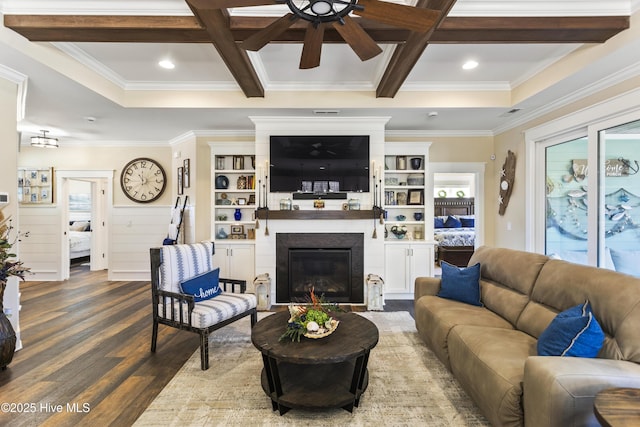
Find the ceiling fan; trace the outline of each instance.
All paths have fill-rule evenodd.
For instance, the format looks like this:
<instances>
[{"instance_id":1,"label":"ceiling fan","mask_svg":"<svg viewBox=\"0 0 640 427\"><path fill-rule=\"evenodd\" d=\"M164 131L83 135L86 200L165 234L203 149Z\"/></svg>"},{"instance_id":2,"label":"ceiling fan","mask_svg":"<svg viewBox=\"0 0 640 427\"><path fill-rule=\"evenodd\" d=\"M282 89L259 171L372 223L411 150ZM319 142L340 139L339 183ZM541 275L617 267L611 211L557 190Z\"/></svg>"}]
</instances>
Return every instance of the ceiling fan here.
<instances>
[{"instance_id":1,"label":"ceiling fan","mask_svg":"<svg viewBox=\"0 0 640 427\"><path fill-rule=\"evenodd\" d=\"M301 19L308 22L305 35L299 68L307 69L319 66L325 26L331 25L363 61L371 59L383 51L357 22L350 17L351 12L355 15L382 23L418 32L427 32L433 28L442 11L403 5L379 0L186 0L194 9L216 9L285 4L292 10L265 28L253 34L241 43L241 47L247 50L258 51L272 40L284 32L296 22Z\"/></svg>"}]
</instances>

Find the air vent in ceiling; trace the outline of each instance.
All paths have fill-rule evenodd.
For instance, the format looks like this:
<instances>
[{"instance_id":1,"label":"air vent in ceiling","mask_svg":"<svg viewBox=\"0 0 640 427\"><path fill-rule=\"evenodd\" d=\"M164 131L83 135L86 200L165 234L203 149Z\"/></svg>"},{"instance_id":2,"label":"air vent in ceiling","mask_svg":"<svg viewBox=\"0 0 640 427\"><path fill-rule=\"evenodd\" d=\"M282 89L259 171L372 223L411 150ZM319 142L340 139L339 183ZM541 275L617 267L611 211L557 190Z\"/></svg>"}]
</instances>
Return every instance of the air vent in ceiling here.
<instances>
[{"instance_id":1,"label":"air vent in ceiling","mask_svg":"<svg viewBox=\"0 0 640 427\"><path fill-rule=\"evenodd\" d=\"M340 112L340 110L313 110L313 114L318 115L328 116L331 115L338 115Z\"/></svg>"},{"instance_id":2,"label":"air vent in ceiling","mask_svg":"<svg viewBox=\"0 0 640 427\"><path fill-rule=\"evenodd\" d=\"M514 108L512 109L507 111L499 116L500 117L510 117L515 114L522 110L519 108Z\"/></svg>"}]
</instances>

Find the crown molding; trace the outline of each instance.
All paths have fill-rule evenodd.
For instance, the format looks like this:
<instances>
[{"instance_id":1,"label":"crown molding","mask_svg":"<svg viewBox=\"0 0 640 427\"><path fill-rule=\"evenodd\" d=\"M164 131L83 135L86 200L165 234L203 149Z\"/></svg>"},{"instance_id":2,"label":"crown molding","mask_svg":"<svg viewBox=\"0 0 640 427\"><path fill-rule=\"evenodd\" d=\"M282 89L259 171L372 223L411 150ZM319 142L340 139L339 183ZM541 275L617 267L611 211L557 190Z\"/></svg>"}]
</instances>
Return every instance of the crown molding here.
<instances>
[{"instance_id":1,"label":"crown molding","mask_svg":"<svg viewBox=\"0 0 640 427\"><path fill-rule=\"evenodd\" d=\"M18 122L25 118L25 113L28 84L28 76L1 64L0 65L0 77L9 81L17 85L16 113Z\"/></svg>"},{"instance_id":2,"label":"crown molding","mask_svg":"<svg viewBox=\"0 0 640 427\"><path fill-rule=\"evenodd\" d=\"M493 130L494 135L502 133L521 125L523 125L535 119L586 97L640 75L640 62L639 62L588 85L579 90L558 99L539 108L524 113L517 118L498 127Z\"/></svg>"},{"instance_id":3,"label":"crown molding","mask_svg":"<svg viewBox=\"0 0 640 427\"><path fill-rule=\"evenodd\" d=\"M492 131L482 130L469 130L465 131L455 130L441 130L437 131L433 130L385 130L385 137L402 138L414 138L437 137L491 137L495 135Z\"/></svg>"}]
</instances>

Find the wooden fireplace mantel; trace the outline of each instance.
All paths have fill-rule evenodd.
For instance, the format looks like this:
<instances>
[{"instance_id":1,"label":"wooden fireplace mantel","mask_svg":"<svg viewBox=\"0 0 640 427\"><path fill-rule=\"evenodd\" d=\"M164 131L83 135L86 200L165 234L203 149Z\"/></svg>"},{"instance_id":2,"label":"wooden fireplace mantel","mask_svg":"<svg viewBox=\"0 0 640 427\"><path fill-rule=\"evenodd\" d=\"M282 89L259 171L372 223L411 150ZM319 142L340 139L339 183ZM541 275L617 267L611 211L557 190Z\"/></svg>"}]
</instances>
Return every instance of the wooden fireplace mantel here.
<instances>
[{"instance_id":1,"label":"wooden fireplace mantel","mask_svg":"<svg viewBox=\"0 0 640 427\"><path fill-rule=\"evenodd\" d=\"M358 220L378 218L384 210L377 208L366 210L327 210L323 209L305 210L272 210L264 208L260 208L256 210L256 217L260 219L279 220Z\"/></svg>"}]
</instances>

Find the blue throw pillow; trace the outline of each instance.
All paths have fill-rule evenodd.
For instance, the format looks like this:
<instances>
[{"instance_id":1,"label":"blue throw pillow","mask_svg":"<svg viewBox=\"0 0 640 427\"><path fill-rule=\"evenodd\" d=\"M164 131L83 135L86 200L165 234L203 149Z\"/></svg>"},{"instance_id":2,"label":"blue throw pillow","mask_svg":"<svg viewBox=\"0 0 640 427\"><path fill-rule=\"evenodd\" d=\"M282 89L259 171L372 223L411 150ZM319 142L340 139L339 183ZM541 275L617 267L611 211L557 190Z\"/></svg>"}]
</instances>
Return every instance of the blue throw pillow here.
<instances>
[{"instance_id":1,"label":"blue throw pillow","mask_svg":"<svg viewBox=\"0 0 640 427\"><path fill-rule=\"evenodd\" d=\"M592 312L590 304L587 300L585 303L570 308L558 314L542 333L538 339L537 347L538 355L545 356L567 356L595 358L604 344L605 335Z\"/></svg>"},{"instance_id":2,"label":"blue throw pillow","mask_svg":"<svg viewBox=\"0 0 640 427\"><path fill-rule=\"evenodd\" d=\"M440 297L454 300L477 306L482 306L480 299L480 286L479 282L480 276L480 263L464 268L460 268L441 260L442 273L441 286L437 295Z\"/></svg>"},{"instance_id":3,"label":"blue throw pillow","mask_svg":"<svg viewBox=\"0 0 640 427\"><path fill-rule=\"evenodd\" d=\"M473 228L475 223L475 222L474 218L460 218L461 226L464 227Z\"/></svg>"},{"instance_id":4,"label":"blue throw pillow","mask_svg":"<svg viewBox=\"0 0 640 427\"><path fill-rule=\"evenodd\" d=\"M438 217L434 217L434 228L445 228L444 222L444 218Z\"/></svg>"},{"instance_id":5,"label":"blue throw pillow","mask_svg":"<svg viewBox=\"0 0 640 427\"><path fill-rule=\"evenodd\" d=\"M181 283L180 284L183 293L193 295L195 302L197 302L210 299L218 295L222 292L219 283L219 268L207 272L194 277Z\"/></svg>"},{"instance_id":6,"label":"blue throw pillow","mask_svg":"<svg viewBox=\"0 0 640 427\"><path fill-rule=\"evenodd\" d=\"M457 218L451 215L449 215L444 223L445 228L459 228L463 225L461 225L461 221Z\"/></svg>"}]
</instances>

